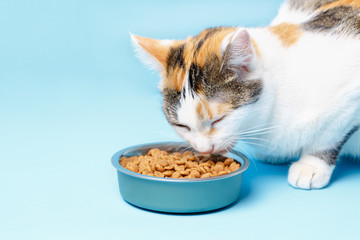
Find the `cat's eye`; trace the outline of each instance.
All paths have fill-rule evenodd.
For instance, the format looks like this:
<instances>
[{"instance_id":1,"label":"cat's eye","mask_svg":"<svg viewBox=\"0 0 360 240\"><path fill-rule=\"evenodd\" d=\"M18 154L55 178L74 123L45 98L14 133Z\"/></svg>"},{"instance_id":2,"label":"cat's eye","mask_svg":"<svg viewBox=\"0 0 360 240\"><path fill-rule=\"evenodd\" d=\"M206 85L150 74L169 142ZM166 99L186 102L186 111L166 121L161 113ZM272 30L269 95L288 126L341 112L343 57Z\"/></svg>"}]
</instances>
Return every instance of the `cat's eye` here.
<instances>
[{"instance_id":1,"label":"cat's eye","mask_svg":"<svg viewBox=\"0 0 360 240\"><path fill-rule=\"evenodd\" d=\"M214 127L215 125L216 124L222 121L226 116L225 114L224 116L223 116L220 118L216 120L211 123L211 126Z\"/></svg>"},{"instance_id":2,"label":"cat's eye","mask_svg":"<svg viewBox=\"0 0 360 240\"><path fill-rule=\"evenodd\" d=\"M179 124L175 123L174 126L175 126L186 129L186 130L190 131L190 127L182 124Z\"/></svg>"}]
</instances>

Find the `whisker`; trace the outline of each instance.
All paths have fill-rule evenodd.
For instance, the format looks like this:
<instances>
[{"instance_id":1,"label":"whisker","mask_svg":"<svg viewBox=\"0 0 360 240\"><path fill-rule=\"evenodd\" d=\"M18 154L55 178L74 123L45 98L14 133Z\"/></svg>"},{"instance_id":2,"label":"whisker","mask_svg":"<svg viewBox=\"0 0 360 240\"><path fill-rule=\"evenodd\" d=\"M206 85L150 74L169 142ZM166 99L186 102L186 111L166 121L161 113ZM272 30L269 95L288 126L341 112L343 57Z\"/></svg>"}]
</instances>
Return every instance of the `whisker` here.
<instances>
[{"instance_id":1,"label":"whisker","mask_svg":"<svg viewBox=\"0 0 360 240\"><path fill-rule=\"evenodd\" d=\"M243 148L238 145L234 146L235 151L237 149L235 148L240 148L240 152L243 152L248 159L250 159L250 160L254 165L257 172L258 170L258 169L254 160L249 152L247 151Z\"/></svg>"},{"instance_id":2,"label":"whisker","mask_svg":"<svg viewBox=\"0 0 360 240\"><path fill-rule=\"evenodd\" d=\"M267 130L270 130L278 128L277 126L272 126L274 127L270 127L259 129L248 131L241 131L238 133L244 134L251 133L255 133Z\"/></svg>"},{"instance_id":3,"label":"whisker","mask_svg":"<svg viewBox=\"0 0 360 240\"><path fill-rule=\"evenodd\" d=\"M269 143L270 143L272 142L266 139L259 138L253 137L245 137L241 138L241 137L237 139L242 140L256 140L263 141Z\"/></svg>"},{"instance_id":4,"label":"whisker","mask_svg":"<svg viewBox=\"0 0 360 240\"><path fill-rule=\"evenodd\" d=\"M273 131L270 131L269 130L265 131L256 133L236 133L237 136L255 136L264 135L266 134L273 133Z\"/></svg>"}]
</instances>

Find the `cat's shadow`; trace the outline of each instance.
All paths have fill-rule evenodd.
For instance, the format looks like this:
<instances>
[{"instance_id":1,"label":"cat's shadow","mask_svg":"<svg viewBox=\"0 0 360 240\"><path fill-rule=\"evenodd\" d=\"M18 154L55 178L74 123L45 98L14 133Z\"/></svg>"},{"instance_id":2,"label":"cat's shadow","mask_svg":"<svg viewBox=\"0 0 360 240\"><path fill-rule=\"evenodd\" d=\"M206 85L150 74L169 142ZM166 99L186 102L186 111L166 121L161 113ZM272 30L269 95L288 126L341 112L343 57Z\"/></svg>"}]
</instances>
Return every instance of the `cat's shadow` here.
<instances>
[{"instance_id":1,"label":"cat's shadow","mask_svg":"<svg viewBox=\"0 0 360 240\"><path fill-rule=\"evenodd\" d=\"M345 179L349 179L354 177L354 175L360 175L360 161L349 158L343 158L338 162L336 167L333 173L330 183L330 185L335 182L339 182L345 180Z\"/></svg>"},{"instance_id":2,"label":"cat's shadow","mask_svg":"<svg viewBox=\"0 0 360 240\"><path fill-rule=\"evenodd\" d=\"M243 185L243 191L239 200L237 201L243 201L248 198L253 199L254 195L256 195L258 191L260 189L259 184L270 182L275 178L279 179L289 186L287 182L287 178L288 170L292 162L293 161L283 164L274 164L266 163L259 161L254 161L251 165L248 171L245 173ZM344 156L337 164L335 169L333 173L329 185L326 187L330 187L334 182L338 183L346 179L352 178L360 175L360 161L345 157Z\"/></svg>"},{"instance_id":3,"label":"cat's shadow","mask_svg":"<svg viewBox=\"0 0 360 240\"><path fill-rule=\"evenodd\" d=\"M278 164L272 164L255 160L250 165L248 170L244 174L242 186L242 192L238 201L238 202L243 201L250 201L254 199L259 195L263 188L267 183L269 186L274 179L281 179L286 185L287 178L287 174L290 163Z\"/></svg>"},{"instance_id":4,"label":"cat's shadow","mask_svg":"<svg viewBox=\"0 0 360 240\"><path fill-rule=\"evenodd\" d=\"M264 187L271 187L273 181L283 181L285 186L291 188L287 182L287 175L289 167L291 163L279 164L273 164L256 161L250 165L248 170L244 173L241 192L239 199L230 205L220 209L205 212L193 213L169 213L153 211L140 208L135 206L137 208L147 211L160 214L171 215L175 215L188 216L210 214L216 213L221 211L225 211L233 207L242 207L240 203L245 201L249 202L254 201L261 198L262 193L264 185L267 185ZM353 177L360 174L360 161L356 162L347 158L345 158L338 162L331 179L330 183L327 187L331 187L332 183L337 182Z\"/></svg>"}]
</instances>

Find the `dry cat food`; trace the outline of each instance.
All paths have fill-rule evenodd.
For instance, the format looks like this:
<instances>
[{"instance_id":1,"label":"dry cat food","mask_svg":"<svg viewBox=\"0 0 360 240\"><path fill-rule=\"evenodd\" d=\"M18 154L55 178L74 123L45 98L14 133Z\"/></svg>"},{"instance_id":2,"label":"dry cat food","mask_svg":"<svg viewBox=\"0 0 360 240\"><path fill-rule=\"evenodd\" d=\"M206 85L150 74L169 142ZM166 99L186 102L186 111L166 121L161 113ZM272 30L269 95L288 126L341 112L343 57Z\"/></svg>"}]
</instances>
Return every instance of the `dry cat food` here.
<instances>
[{"instance_id":1,"label":"dry cat food","mask_svg":"<svg viewBox=\"0 0 360 240\"><path fill-rule=\"evenodd\" d=\"M145 175L168 178L203 178L227 174L240 168L241 164L237 162L233 159L215 155L206 156L202 155L197 155L190 151L186 151L183 153L178 152L170 153L156 149L151 149L147 154L138 156L126 157L122 157L120 160L120 165L134 172L140 173Z\"/></svg>"}]
</instances>

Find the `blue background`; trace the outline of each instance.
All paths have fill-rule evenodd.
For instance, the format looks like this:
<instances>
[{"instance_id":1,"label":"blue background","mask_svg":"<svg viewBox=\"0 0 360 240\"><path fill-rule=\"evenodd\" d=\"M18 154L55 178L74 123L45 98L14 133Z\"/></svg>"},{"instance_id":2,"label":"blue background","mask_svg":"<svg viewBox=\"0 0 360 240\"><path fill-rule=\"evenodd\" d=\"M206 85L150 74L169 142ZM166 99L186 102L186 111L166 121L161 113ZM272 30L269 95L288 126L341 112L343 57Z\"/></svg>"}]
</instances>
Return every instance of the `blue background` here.
<instances>
[{"instance_id":1,"label":"blue background","mask_svg":"<svg viewBox=\"0 0 360 240\"><path fill-rule=\"evenodd\" d=\"M230 208L205 214L189 215L176 215L156 213L135 208L122 200L118 191L116 172L110 163L112 154L121 149L132 145L157 141L180 140L167 123L161 109L161 99L157 86L159 79L158 75L146 69L134 56L128 32L148 37L181 39L198 33L205 27L223 25L266 26L276 14L282 0L226 1L94 1L52 0L36 1L0 1L0 239L154 239L158 238L184 239L359 239L360 170L358 164L342 162L336 169L329 187L319 191L295 190L287 185L287 165L270 165L254 161L244 176L243 193L239 202Z\"/></svg>"}]
</instances>

